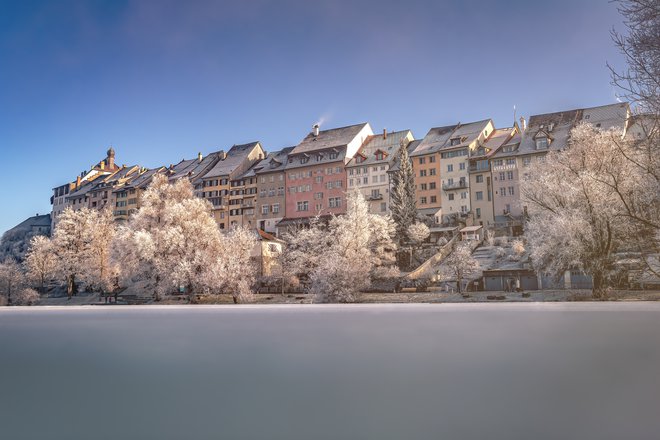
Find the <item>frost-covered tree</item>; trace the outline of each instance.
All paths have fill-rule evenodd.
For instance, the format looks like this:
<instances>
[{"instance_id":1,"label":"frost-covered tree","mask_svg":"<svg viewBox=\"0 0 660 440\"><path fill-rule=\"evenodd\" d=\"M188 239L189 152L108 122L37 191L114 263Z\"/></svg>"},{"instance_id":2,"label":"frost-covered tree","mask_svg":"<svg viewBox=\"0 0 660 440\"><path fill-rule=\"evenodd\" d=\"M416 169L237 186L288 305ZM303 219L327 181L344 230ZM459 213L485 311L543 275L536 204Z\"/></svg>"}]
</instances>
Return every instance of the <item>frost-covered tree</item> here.
<instances>
[{"instance_id":1,"label":"frost-covered tree","mask_svg":"<svg viewBox=\"0 0 660 440\"><path fill-rule=\"evenodd\" d=\"M246 303L254 300L253 286L255 281L255 268L251 258L251 254L257 243L254 231L244 227L235 227L221 237L218 251L215 261L212 265L213 271L212 281L219 287L220 291L231 295L234 303Z\"/></svg>"},{"instance_id":2,"label":"frost-covered tree","mask_svg":"<svg viewBox=\"0 0 660 440\"><path fill-rule=\"evenodd\" d=\"M536 164L531 167L522 190L522 198L528 206L530 218L527 223L525 233L534 265L539 269L559 276L569 269L578 268L593 277L593 297L600 297L608 286L614 270L614 254L631 243L645 230L657 230L658 217L648 214L658 210L658 183L639 166L634 163L642 160L634 143L623 139L621 133L615 130L602 131L589 125L584 124L572 130L569 148L564 151L550 153L544 164ZM619 154L622 148L631 156L627 158ZM653 235L644 234L647 241L653 241Z\"/></svg>"},{"instance_id":3,"label":"frost-covered tree","mask_svg":"<svg viewBox=\"0 0 660 440\"><path fill-rule=\"evenodd\" d=\"M397 160L399 164L399 169L394 172L392 176L392 188L390 194L390 208L393 219L396 225L397 238L400 243L408 239L408 228L415 222L417 215L414 174L412 164L408 154L407 144L402 143L399 149Z\"/></svg>"},{"instance_id":4,"label":"frost-covered tree","mask_svg":"<svg viewBox=\"0 0 660 440\"><path fill-rule=\"evenodd\" d=\"M57 260L57 271L67 284L67 293L69 298L77 293L77 284L82 280L89 263L90 253L93 243L95 222L99 212L85 208L78 210L73 210L67 207L61 214L52 238L52 244Z\"/></svg>"},{"instance_id":5,"label":"frost-covered tree","mask_svg":"<svg viewBox=\"0 0 660 440\"><path fill-rule=\"evenodd\" d=\"M122 267L124 283L142 282L153 291L156 300L183 287L187 291L190 301L194 300L196 294L210 293L217 287L218 281L215 267L218 256L222 249L221 245L222 237L217 225L210 214L211 208L208 202L194 196L192 186L187 179L181 179L171 185L165 176L157 175L142 196L140 210L131 216L127 225L123 226L118 233L114 245L114 259Z\"/></svg>"},{"instance_id":6,"label":"frost-covered tree","mask_svg":"<svg viewBox=\"0 0 660 440\"><path fill-rule=\"evenodd\" d=\"M445 276L450 276L456 281L458 292L461 293L463 287L464 281L469 281L471 277L477 274L480 268L478 261L472 256L472 250L469 243L465 242L461 242L456 245L452 253L443 261L442 266Z\"/></svg>"},{"instance_id":7,"label":"frost-covered tree","mask_svg":"<svg viewBox=\"0 0 660 440\"><path fill-rule=\"evenodd\" d=\"M656 0L619 0L618 9L624 18L624 25L628 28L627 32L621 33L615 30L611 32L615 45L626 59L628 66L625 70L619 71L610 67L613 83L624 91L626 98L639 104L644 111L660 115L660 3Z\"/></svg>"},{"instance_id":8,"label":"frost-covered tree","mask_svg":"<svg viewBox=\"0 0 660 440\"><path fill-rule=\"evenodd\" d=\"M114 220L114 216L109 206L101 211L91 210L89 213L91 217L90 228L91 226L90 235L91 245L88 250L87 257L84 262L84 269L81 277L88 288L108 292L113 291L119 270L118 266L111 259L111 247L116 231L116 225Z\"/></svg>"},{"instance_id":9,"label":"frost-covered tree","mask_svg":"<svg viewBox=\"0 0 660 440\"><path fill-rule=\"evenodd\" d=\"M12 296L22 285L24 281L24 275L20 266L13 257L7 257L0 265L0 288L7 300L7 303L11 305L14 301Z\"/></svg>"},{"instance_id":10,"label":"frost-covered tree","mask_svg":"<svg viewBox=\"0 0 660 440\"><path fill-rule=\"evenodd\" d=\"M283 284L297 284L301 281L306 281L319 264L326 250L332 245L332 241L329 236L328 231L328 226L321 223L319 217L311 219L308 225L299 224L292 227L284 233L282 238L286 242L280 259L280 263L282 270Z\"/></svg>"},{"instance_id":11,"label":"frost-covered tree","mask_svg":"<svg viewBox=\"0 0 660 440\"><path fill-rule=\"evenodd\" d=\"M22 288L15 293L12 299L12 305L23 306L28 306L36 304L39 301L40 297L39 293L33 289L29 288Z\"/></svg>"},{"instance_id":12,"label":"frost-covered tree","mask_svg":"<svg viewBox=\"0 0 660 440\"><path fill-rule=\"evenodd\" d=\"M43 236L35 236L30 241L30 246L28 251L24 260L24 265L28 277L39 286L39 290L43 292L46 282L52 279L56 272L57 266L57 261L51 240L47 237Z\"/></svg>"},{"instance_id":13,"label":"frost-covered tree","mask_svg":"<svg viewBox=\"0 0 660 440\"><path fill-rule=\"evenodd\" d=\"M413 252L413 257L417 249L418 251L422 244L429 236L430 234L430 228L424 223L418 222L413 224L408 227L407 234L412 246Z\"/></svg>"}]
</instances>

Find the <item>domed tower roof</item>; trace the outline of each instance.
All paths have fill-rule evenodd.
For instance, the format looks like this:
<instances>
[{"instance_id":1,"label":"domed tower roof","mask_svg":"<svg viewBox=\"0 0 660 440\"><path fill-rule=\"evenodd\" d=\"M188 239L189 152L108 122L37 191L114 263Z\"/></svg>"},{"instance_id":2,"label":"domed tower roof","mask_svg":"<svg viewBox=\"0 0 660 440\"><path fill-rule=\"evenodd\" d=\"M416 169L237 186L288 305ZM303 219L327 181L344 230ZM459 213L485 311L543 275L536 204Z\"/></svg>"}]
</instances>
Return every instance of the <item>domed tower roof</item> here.
<instances>
[{"instance_id":1,"label":"domed tower roof","mask_svg":"<svg viewBox=\"0 0 660 440\"><path fill-rule=\"evenodd\" d=\"M107 152L107 157L111 157L114 158L115 156L115 149L114 151L113 147L110 147Z\"/></svg>"}]
</instances>

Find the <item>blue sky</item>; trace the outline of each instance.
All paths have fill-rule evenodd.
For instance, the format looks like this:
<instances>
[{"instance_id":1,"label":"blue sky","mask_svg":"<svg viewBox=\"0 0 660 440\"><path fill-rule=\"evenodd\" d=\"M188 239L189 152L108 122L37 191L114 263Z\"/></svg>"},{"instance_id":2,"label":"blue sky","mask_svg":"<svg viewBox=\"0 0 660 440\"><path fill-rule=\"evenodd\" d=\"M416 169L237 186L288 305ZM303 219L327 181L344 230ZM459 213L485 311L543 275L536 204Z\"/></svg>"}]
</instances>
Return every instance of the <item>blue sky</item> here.
<instances>
[{"instance_id":1,"label":"blue sky","mask_svg":"<svg viewBox=\"0 0 660 440\"><path fill-rule=\"evenodd\" d=\"M524 115L611 103L617 99L605 63L622 66L622 59L613 46L608 33L613 26L622 31L621 19L612 3L604 0L512 1L277 1L255 0L237 2L154 0L70 1L0 0L0 155L3 171L0 175L0 198L5 209L0 218L0 232L33 214L50 212L51 188L75 179L76 174L103 158L109 144L117 150L117 162L152 167L258 139L269 151L298 143L317 120L326 128L368 121L375 131L409 129L420 139L431 126L493 118L497 126L511 126L514 106Z\"/></svg>"}]
</instances>

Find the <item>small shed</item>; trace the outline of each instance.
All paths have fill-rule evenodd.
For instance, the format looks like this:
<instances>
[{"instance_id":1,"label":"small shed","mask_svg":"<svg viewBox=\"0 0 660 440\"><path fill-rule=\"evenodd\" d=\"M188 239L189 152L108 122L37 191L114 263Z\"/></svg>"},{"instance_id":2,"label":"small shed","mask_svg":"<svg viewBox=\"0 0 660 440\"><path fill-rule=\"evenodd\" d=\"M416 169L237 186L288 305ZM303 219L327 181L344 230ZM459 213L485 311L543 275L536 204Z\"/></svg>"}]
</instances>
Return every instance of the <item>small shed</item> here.
<instances>
[{"instance_id":1,"label":"small shed","mask_svg":"<svg viewBox=\"0 0 660 440\"><path fill-rule=\"evenodd\" d=\"M474 226L469 226L465 227L460 230L462 241L471 240L482 241L483 237L483 226L479 225Z\"/></svg>"},{"instance_id":2,"label":"small shed","mask_svg":"<svg viewBox=\"0 0 660 440\"><path fill-rule=\"evenodd\" d=\"M519 289L524 290L538 290L539 288L536 274L533 270L527 269L501 269L497 270L487 270L483 271L483 282L484 290L489 291L510 291Z\"/></svg>"}]
</instances>

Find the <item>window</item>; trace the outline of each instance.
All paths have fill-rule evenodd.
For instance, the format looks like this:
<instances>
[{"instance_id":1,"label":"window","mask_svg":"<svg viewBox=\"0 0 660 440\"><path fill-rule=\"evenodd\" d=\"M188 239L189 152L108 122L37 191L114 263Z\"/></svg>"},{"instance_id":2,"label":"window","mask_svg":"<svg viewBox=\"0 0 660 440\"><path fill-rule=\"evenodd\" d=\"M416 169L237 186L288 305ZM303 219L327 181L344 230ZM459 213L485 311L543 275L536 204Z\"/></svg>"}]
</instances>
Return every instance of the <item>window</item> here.
<instances>
[{"instance_id":1,"label":"window","mask_svg":"<svg viewBox=\"0 0 660 440\"><path fill-rule=\"evenodd\" d=\"M321 203L317 203L315 206L315 210L318 212L320 212L323 208L323 204Z\"/></svg>"},{"instance_id":2,"label":"window","mask_svg":"<svg viewBox=\"0 0 660 440\"><path fill-rule=\"evenodd\" d=\"M376 175L372 176L372 183L378 183L378 176L374 176Z\"/></svg>"},{"instance_id":3,"label":"window","mask_svg":"<svg viewBox=\"0 0 660 440\"><path fill-rule=\"evenodd\" d=\"M333 198L329 198L329 208L337 208L341 207L341 198L339 197L331 197Z\"/></svg>"},{"instance_id":4,"label":"window","mask_svg":"<svg viewBox=\"0 0 660 440\"><path fill-rule=\"evenodd\" d=\"M508 189L508 195L513 196L514 194L514 188L513 186L509 186Z\"/></svg>"},{"instance_id":5,"label":"window","mask_svg":"<svg viewBox=\"0 0 660 440\"><path fill-rule=\"evenodd\" d=\"M515 165L515 158L510 158L506 159L506 164L509 165Z\"/></svg>"},{"instance_id":6,"label":"window","mask_svg":"<svg viewBox=\"0 0 660 440\"><path fill-rule=\"evenodd\" d=\"M513 180L514 177L513 172L514 171L508 171L507 174L507 179L509 180Z\"/></svg>"},{"instance_id":7,"label":"window","mask_svg":"<svg viewBox=\"0 0 660 440\"><path fill-rule=\"evenodd\" d=\"M358 163L362 163L365 159L365 158L359 155L358 154L355 158L355 162Z\"/></svg>"},{"instance_id":8,"label":"window","mask_svg":"<svg viewBox=\"0 0 660 440\"><path fill-rule=\"evenodd\" d=\"M371 196L373 199L377 199L382 197L380 193L380 190L376 189L372 189L371 194Z\"/></svg>"},{"instance_id":9,"label":"window","mask_svg":"<svg viewBox=\"0 0 660 440\"><path fill-rule=\"evenodd\" d=\"M506 196L506 189L505 187L501 187L499 192L500 196Z\"/></svg>"},{"instance_id":10,"label":"window","mask_svg":"<svg viewBox=\"0 0 660 440\"><path fill-rule=\"evenodd\" d=\"M300 201L298 202L297 203L297 211L308 211L309 209L309 205L308 201Z\"/></svg>"},{"instance_id":11,"label":"window","mask_svg":"<svg viewBox=\"0 0 660 440\"><path fill-rule=\"evenodd\" d=\"M483 192L481 191L477 191L476 194L476 200L483 200Z\"/></svg>"},{"instance_id":12,"label":"window","mask_svg":"<svg viewBox=\"0 0 660 440\"><path fill-rule=\"evenodd\" d=\"M451 192L448 196L448 200L453 201L454 199L454 194L452 193Z\"/></svg>"},{"instance_id":13,"label":"window","mask_svg":"<svg viewBox=\"0 0 660 440\"><path fill-rule=\"evenodd\" d=\"M453 172L453 164L448 164L447 167L447 172Z\"/></svg>"},{"instance_id":14,"label":"window","mask_svg":"<svg viewBox=\"0 0 660 440\"><path fill-rule=\"evenodd\" d=\"M323 181L323 176L316 176L315 178L315 182L318 183L322 183Z\"/></svg>"},{"instance_id":15,"label":"window","mask_svg":"<svg viewBox=\"0 0 660 440\"><path fill-rule=\"evenodd\" d=\"M385 202L381 202L380 207L381 212L386 212L387 210L387 203Z\"/></svg>"},{"instance_id":16,"label":"window","mask_svg":"<svg viewBox=\"0 0 660 440\"><path fill-rule=\"evenodd\" d=\"M429 189L431 190L435 190L436 188L436 182L430 182L429 185Z\"/></svg>"},{"instance_id":17,"label":"window","mask_svg":"<svg viewBox=\"0 0 660 440\"><path fill-rule=\"evenodd\" d=\"M363 184L366 184L364 185L368 184L368 177L364 177L363 180Z\"/></svg>"},{"instance_id":18,"label":"window","mask_svg":"<svg viewBox=\"0 0 660 440\"><path fill-rule=\"evenodd\" d=\"M384 159L384 156L382 152L378 152L377 154L376 152L376 160L380 160L379 161Z\"/></svg>"},{"instance_id":19,"label":"window","mask_svg":"<svg viewBox=\"0 0 660 440\"><path fill-rule=\"evenodd\" d=\"M420 204L427 204L427 198L425 197L421 197L420 200Z\"/></svg>"},{"instance_id":20,"label":"window","mask_svg":"<svg viewBox=\"0 0 660 440\"><path fill-rule=\"evenodd\" d=\"M426 170L420 170L420 177L425 177L426 175Z\"/></svg>"},{"instance_id":21,"label":"window","mask_svg":"<svg viewBox=\"0 0 660 440\"><path fill-rule=\"evenodd\" d=\"M436 170L435 168L431 168L430 170L429 168L429 174L432 176L436 175Z\"/></svg>"},{"instance_id":22,"label":"window","mask_svg":"<svg viewBox=\"0 0 660 440\"><path fill-rule=\"evenodd\" d=\"M329 159L337 159L338 155L338 153L336 152L331 152L329 155Z\"/></svg>"},{"instance_id":23,"label":"window","mask_svg":"<svg viewBox=\"0 0 660 440\"><path fill-rule=\"evenodd\" d=\"M476 208L476 216L477 218L481 218L481 208Z\"/></svg>"},{"instance_id":24,"label":"window","mask_svg":"<svg viewBox=\"0 0 660 440\"><path fill-rule=\"evenodd\" d=\"M382 176L381 174L379 179L381 183L386 182L387 176L383 174Z\"/></svg>"},{"instance_id":25,"label":"window","mask_svg":"<svg viewBox=\"0 0 660 440\"><path fill-rule=\"evenodd\" d=\"M335 173L338 174L340 174L342 172L342 168L340 167L336 167L335 169Z\"/></svg>"},{"instance_id":26,"label":"window","mask_svg":"<svg viewBox=\"0 0 660 440\"><path fill-rule=\"evenodd\" d=\"M499 180L501 181L505 180L505 172L500 172L499 175Z\"/></svg>"},{"instance_id":27,"label":"window","mask_svg":"<svg viewBox=\"0 0 660 440\"><path fill-rule=\"evenodd\" d=\"M269 211L269 205L262 205L261 213L264 215L267 215Z\"/></svg>"},{"instance_id":28,"label":"window","mask_svg":"<svg viewBox=\"0 0 660 440\"><path fill-rule=\"evenodd\" d=\"M279 207L280 207L279 203L272 205L272 213L276 214L279 213Z\"/></svg>"},{"instance_id":29,"label":"window","mask_svg":"<svg viewBox=\"0 0 660 440\"><path fill-rule=\"evenodd\" d=\"M427 190L427 185L426 183L422 183L421 185L420 183L420 189L423 191Z\"/></svg>"},{"instance_id":30,"label":"window","mask_svg":"<svg viewBox=\"0 0 660 440\"><path fill-rule=\"evenodd\" d=\"M525 166L529 166L531 163L531 157L524 157L522 161L524 167Z\"/></svg>"},{"instance_id":31,"label":"window","mask_svg":"<svg viewBox=\"0 0 660 440\"><path fill-rule=\"evenodd\" d=\"M349 187L352 187L354 184L354 179L350 178L352 179L349 179Z\"/></svg>"},{"instance_id":32,"label":"window","mask_svg":"<svg viewBox=\"0 0 660 440\"><path fill-rule=\"evenodd\" d=\"M283 196L284 194L284 187L279 187L277 193L278 195Z\"/></svg>"},{"instance_id":33,"label":"window","mask_svg":"<svg viewBox=\"0 0 660 440\"><path fill-rule=\"evenodd\" d=\"M483 175L477 175L476 178L476 183L483 183Z\"/></svg>"},{"instance_id":34,"label":"window","mask_svg":"<svg viewBox=\"0 0 660 440\"><path fill-rule=\"evenodd\" d=\"M368 167L363 167L362 170L363 174L367 174L368 172ZM339 168L337 168L337 173L341 172L341 169Z\"/></svg>"},{"instance_id":35,"label":"window","mask_svg":"<svg viewBox=\"0 0 660 440\"><path fill-rule=\"evenodd\" d=\"M327 182L326 184L326 188L328 189L332 189L332 182Z\"/></svg>"},{"instance_id":36,"label":"window","mask_svg":"<svg viewBox=\"0 0 660 440\"><path fill-rule=\"evenodd\" d=\"M460 144L460 138L457 137L455 138L450 139L450 146L455 146Z\"/></svg>"},{"instance_id":37,"label":"window","mask_svg":"<svg viewBox=\"0 0 660 440\"><path fill-rule=\"evenodd\" d=\"M431 196L430 198L430 202L433 203L437 203L437 196Z\"/></svg>"},{"instance_id":38,"label":"window","mask_svg":"<svg viewBox=\"0 0 660 440\"><path fill-rule=\"evenodd\" d=\"M436 157L434 156L430 156L429 158L429 162L431 163L435 163L436 161Z\"/></svg>"},{"instance_id":39,"label":"window","mask_svg":"<svg viewBox=\"0 0 660 440\"><path fill-rule=\"evenodd\" d=\"M459 165L459 169L461 170L465 170L465 162L461 162Z\"/></svg>"},{"instance_id":40,"label":"window","mask_svg":"<svg viewBox=\"0 0 660 440\"><path fill-rule=\"evenodd\" d=\"M467 192L461 192L461 199L466 199L467 197Z\"/></svg>"},{"instance_id":41,"label":"window","mask_svg":"<svg viewBox=\"0 0 660 440\"><path fill-rule=\"evenodd\" d=\"M419 160L419 164L425 164L425 159L424 157L420 157Z\"/></svg>"},{"instance_id":42,"label":"window","mask_svg":"<svg viewBox=\"0 0 660 440\"><path fill-rule=\"evenodd\" d=\"M354 175L354 169L350 168L352 169L349 169L349 175L352 175L350 176Z\"/></svg>"},{"instance_id":43,"label":"window","mask_svg":"<svg viewBox=\"0 0 660 440\"><path fill-rule=\"evenodd\" d=\"M535 142L537 151L539 149L543 149L547 148L549 144L548 139L547 137L543 136L536 138Z\"/></svg>"}]
</instances>

